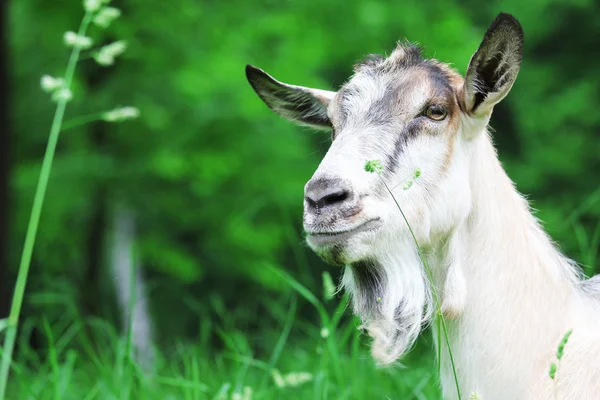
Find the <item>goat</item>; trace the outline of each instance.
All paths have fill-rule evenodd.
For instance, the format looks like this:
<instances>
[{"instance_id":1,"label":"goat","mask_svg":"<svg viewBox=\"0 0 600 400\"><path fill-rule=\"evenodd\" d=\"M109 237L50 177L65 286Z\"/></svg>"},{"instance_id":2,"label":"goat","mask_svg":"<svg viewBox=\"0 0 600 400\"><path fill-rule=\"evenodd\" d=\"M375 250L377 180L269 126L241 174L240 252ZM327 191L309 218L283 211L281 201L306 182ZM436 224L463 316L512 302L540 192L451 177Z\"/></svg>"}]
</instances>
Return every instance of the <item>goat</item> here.
<instances>
[{"instance_id":1,"label":"goat","mask_svg":"<svg viewBox=\"0 0 600 400\"><path fill-rule=\"evenodd\" d=\"M585 280L575 263L563 256L549 239L500 164L487 128L494 106L507 95L517 77L522 58L524 34L519 21L504 12L493 21L469 63L465 79L447 65L434 59L424 59L418 48L401 42L389 57L373 56L355 66L353 77L336 92L289 85L250 65L245 68L248 81L260 97L275 113L302 125L332 131L332 145L305 188L303 224L309 247L328 263L344 266L342 286L351 293L353 306L373 340L372 354L382 365L394 362L408 350L435 310L432 288L438 288L441 309L447 321L449 343L453 353L460 390L465 395L476 391L485 400L544 399L600 399L600 279ZM445 399L457 399L452 367L444 356L440 380ZM573 329L555 382L550 379L548 371L564 333ZM383 171L379 176L365 172L364 165L368 160L379 160ZM420 175L408 190L402 190L402 180L419 169ZM399 202L422 250L422 256L393 198ZM431 267L431 281L426 274L423 260ZM443 351L447 351L445 343L436 343Z\"/></svg>"}]
</instances>

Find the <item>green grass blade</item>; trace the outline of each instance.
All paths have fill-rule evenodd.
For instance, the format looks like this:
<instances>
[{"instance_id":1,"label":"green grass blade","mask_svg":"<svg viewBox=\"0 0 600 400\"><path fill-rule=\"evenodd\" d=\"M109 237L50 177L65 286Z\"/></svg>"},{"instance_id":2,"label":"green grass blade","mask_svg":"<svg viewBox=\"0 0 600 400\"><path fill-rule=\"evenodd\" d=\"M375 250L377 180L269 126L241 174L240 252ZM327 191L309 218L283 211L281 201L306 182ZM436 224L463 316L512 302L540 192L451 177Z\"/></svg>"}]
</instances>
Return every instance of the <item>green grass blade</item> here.
<instances>
[{"instance_id":1,"label":"green grass blade","mask_svg":"<svg viewBox=\"0 0 600 400\"><path fill-rule=\"evenodd\" d=\"M259 386L259 389L263 389L270 376L272 370L275 366L283 350L288 338L292 328L294 322L294 318L296 314L297 306L297 296L295 292L291 299L290 304L286 318L285 324L279 337L274 348L269 361L269 370L265 372L262 380Z\"/></svg>"},{"instance_id":2,"label":"green grass blade","mask_svg":"<svg viewBox=\"0 0 600 400\"><path fill-rule=\"evenodd\" d=\"M48 355L52 372L53 385L54 389L53 391L55 400L60 400L60 393L59 375L60 377L59 369L58 356L56 350L54 337L48 320L44 316L43 321L43 326L46 336L48 344Z\"/></svg>"},{"instance_id":3,"label":"green grass blade","mask_svg":"<svg viewBox=\"0 0 600 400\"><path fill-rule=\"evenodd\" d=\"M57 105L51 128L48 142L41 169L27 231L10 312L8 320L7 332L3 348L2 363L0 367L0 399L4 400L17 331L17 326L23 301L32 254L52 165L66 107L68 100L63 98L58 100ZM79 46L75 46L72 51L68 62L64 78L65 88L70 88L81 49ZM86 12L81 23L78 34L84 36L93 16L92 12Z\"/></svg>"}]
</instances>

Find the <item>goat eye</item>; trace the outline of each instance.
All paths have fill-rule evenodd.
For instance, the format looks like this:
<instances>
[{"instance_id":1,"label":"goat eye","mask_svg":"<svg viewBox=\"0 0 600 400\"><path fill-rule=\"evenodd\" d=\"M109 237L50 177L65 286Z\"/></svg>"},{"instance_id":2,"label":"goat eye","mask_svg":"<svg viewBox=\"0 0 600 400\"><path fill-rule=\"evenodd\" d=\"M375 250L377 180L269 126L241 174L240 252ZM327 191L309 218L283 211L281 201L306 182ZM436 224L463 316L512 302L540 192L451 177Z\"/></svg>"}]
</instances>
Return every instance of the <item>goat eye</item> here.
<instances>
[{"instance_id":1,"label":"goat eye","mask_svg":"<svg viewBox=\"0 0 600 400\"><path fill-rule=\"evenodd\" d=\"M446 108L440 105L435 105L435 104L427 107L426 112L426 116L431 119L435 121L440 121L445 119L447 115L447 111Z\"/></svg>"}]
</instances>

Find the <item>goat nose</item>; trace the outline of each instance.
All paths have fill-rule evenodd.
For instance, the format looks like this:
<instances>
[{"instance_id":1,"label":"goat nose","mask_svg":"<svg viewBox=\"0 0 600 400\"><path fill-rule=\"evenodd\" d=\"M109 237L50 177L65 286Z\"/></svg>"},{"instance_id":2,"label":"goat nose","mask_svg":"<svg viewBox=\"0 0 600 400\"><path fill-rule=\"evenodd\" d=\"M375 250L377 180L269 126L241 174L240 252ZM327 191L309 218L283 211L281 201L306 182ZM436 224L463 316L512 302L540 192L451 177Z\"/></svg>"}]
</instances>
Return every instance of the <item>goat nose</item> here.
<instances>
[{"instance_id":1,"label":"goat nose","mask_svg":"<svg viewBox=\"0 0 600 400\"><path fill-rule=\"evenodd\" d=\"M351 191L340 179L317 179L308 183L305 190L305 199L309 207L316 210L322 209L331 206L339 206L351 198Z\"/></svg>"}]
</instances>

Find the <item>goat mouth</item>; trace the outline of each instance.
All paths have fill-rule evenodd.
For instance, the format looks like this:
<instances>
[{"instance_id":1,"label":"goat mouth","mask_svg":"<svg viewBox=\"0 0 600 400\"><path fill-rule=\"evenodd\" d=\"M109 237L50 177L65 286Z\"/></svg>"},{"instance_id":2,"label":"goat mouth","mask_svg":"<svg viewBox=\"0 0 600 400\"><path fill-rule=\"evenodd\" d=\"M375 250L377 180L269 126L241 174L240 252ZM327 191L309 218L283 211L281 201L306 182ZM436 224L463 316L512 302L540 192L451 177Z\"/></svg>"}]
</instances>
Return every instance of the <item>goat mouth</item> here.
<instances>
[{"instance_id":1,"label":"goat mouth","mask_svg":"<svg viewBox=\"0 0 600 400\"><path fill-rule=\"evenodd\" d=\"M379 228L382 224L381 219L377 218L368 221L353 228L336 231L317 231L307 232L307 240L308 244L314 247L320 247L337 244L345 241L359 233L373 231Z\"/></svg>"}]
</instances>

